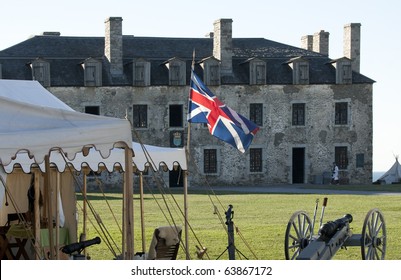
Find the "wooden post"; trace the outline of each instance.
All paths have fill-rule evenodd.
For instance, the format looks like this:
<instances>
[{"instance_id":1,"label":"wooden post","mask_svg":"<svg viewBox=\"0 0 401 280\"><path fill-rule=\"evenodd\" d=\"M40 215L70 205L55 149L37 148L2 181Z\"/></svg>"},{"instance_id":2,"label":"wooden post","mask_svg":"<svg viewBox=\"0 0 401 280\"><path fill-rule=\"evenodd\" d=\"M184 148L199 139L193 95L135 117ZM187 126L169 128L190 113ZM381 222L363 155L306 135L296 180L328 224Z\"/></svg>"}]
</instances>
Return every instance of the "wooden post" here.
<instances>
[{"instance_id":1,"label":"wooden post","mask_svg":"<svg viewBox=\"0 0 401 280\"><path fill-rule=\"evenodd\" d=\"M124 200L123 205L124 205L123 210L123 219L125 223L123 223L123 233L125 233L125 238L123 238L124 247L126 251L125 254L124 259L128 260L132 260L134 256L134 246L133 231L134 233L133 216L133 164L132 160L133 154L132 149L126 146L125 151L125 170L124 177L125 175L124 186L124 193L125 197L122 199Z\"/></svg>"},{"instance_id":2,"label":"wooden post","mask_svg":"<svg viewBox=\"0 0 401 280\"><path fill-rule=\"evenodd\" d=\"M34 173L34 190L35 194L34 205L34 226L35 248L35 252L41 252L40 243L41 245L40 234L40 227L41 229L40 220L40 175L41 177L40 171L35 170ZM41 257L40 255L36 254L36 259L40 259Z\"/></svg>"},{"instance_id":3,"label":"wooden post","mask_svg":"<svg viewBox=\"0 0 401 280\"><path fill-rule=\"evenodd\" d=\"M59 236L60 218L59 199L61 200L60 189L61 178L60 177L60 172L56 171L56 192L55 190L56 196L56 219L55 238L55 248L54 248L56 255L56 259L58 260L60 256L59 253Z\"/></svg>"},{"instance_id":4,"label":"wooden post","mask_svg":"<svg viewBox=\"0 0 401 280\"><path fill-rule=\"evenodd\" d=\"M49 155L45 155L45 169L44 186L47 191L47 198L46 196L47 204L48 222L49 242L49 246L50 250L49 257L51 260L55 260L54 247L53 233L52 202L52 191L50 179L51 179L50 166Z\"/></svg>"},{"instance_id":5,"label":"wooden post","mask_svg":"<svg viewBox=\"0 0 401 280\"><path fill-rule=\"evenodd\" d=\"M144 202L143 183L143 173L141 172L139 172L139 178L140 196L140 204L141 222L141 229L142 247L142 252L146 253L145 230L144 211Z\"/></svg>"},{"instance_id":6,"label":"wooden post","mask_svg":"<svg viewBox=\"0 0 401 280\"><path fill-rule=\"evenodd\" d=\"M87 226L87 176L84 170L83 177L83 188L82 192L83 198L83 211L82 216L83 214L82 220L83 224L82 233L84 237L85 241L86 240ZM86 255L86 247L84 250L84 255ZM79 241L81 241L80 239ZM84 241L83 239L82 241Z\"/></svg>"},{"instance_id":7,"label":"wooden post","mask_svg":"<svg viewBox=\"0 0 401 280\"><path fill-rule=\"evenodd\" d=\"M184 218L185 222L184 227L185 235L185 239L186 259L189 260L190 260L189 249L189 240L188 231L189 233L188 226L188 182L187 178L188 176L188 171L186 170L183 171L184 181L183 183L184 187Z\"/></svg>"}]
</instances>

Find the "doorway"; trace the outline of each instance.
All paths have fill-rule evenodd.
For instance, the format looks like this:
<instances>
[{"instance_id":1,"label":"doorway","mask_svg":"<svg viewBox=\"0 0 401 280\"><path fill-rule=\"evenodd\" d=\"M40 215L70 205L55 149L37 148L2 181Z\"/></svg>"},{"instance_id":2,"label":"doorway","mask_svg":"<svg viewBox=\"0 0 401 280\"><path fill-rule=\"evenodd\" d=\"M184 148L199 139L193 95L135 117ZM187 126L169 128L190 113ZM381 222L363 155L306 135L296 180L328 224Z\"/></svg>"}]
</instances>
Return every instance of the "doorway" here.
<instances>
[{"instance_id":1,"label":"doorway","mask_svg":"<svg viewBox=\"0 0 401 280\"><path fill-rule=\"evenodd\" d=\"M292 153L292 183L295 184L302 184L304 183L305 165L305 148L293 148Z\"/></svg>"}]
</instances>

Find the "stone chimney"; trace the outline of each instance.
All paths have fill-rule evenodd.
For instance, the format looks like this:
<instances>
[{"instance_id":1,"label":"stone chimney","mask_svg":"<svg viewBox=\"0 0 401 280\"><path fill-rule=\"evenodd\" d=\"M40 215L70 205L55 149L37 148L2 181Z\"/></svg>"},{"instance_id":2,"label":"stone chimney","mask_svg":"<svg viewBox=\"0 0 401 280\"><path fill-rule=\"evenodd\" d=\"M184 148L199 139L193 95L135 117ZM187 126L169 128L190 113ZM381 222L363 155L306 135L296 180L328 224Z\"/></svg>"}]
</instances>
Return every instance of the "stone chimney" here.
<instances>
[{"instance_id":1,"label":"stone chimney","mask_svg":"<svg viewBox=\"0 0 401 280\"><path fill-rule=\"evenodd\" d=\"M110 74L113 76L119 76L123 75L123 47L122 24L122 17L110 17L105 20L105 52L104 54L108 61L110 65Z\"/></svg>"},{"instance_id":2,"label":"stone chimney","mask_svg":"<svg viewBox=\"0 0 401 280\"><path fill-rule=\"evenodd\" d=\"M313 35L306 35L301 37L301 48L311 51L313 51Z\"/></svg>"},{"instance_id":3,"label":"stone chimney","mask_svg":"<svg viewBox=\"0 0 401 280\"><path fill-rule=\"evenodd\" d=\"M352 70L359 73L360 71L360 46L361 30L360 32L361 24L359 23L349 23L351 24L347 24L344 26L343 47L343 52L344 56L350 59L351 59L352 66Z\"/></svg>"},{"instance_id":4,"label":"stone chimney","mask_svg":"<svg viewBox=\"0 0 401 280\"><path fill-rule=\"evenodd\" d=\"M213 56L221 61L221 70L220 68L221 75L232 75L232 58L233 54L232 47L232 19L219 19L214 22L213 43Z\"/></svg>"},{"instance_id":5,"label":"stone chimney","mask_svg":"<svg viewBox=\"0 0 401 280\"><path fill-rule=\"evenodd\" d=\"M313 51L328 56L329 54L329 32L326 32L323 30L313 34Z\"/></svg>"}]
</instances>

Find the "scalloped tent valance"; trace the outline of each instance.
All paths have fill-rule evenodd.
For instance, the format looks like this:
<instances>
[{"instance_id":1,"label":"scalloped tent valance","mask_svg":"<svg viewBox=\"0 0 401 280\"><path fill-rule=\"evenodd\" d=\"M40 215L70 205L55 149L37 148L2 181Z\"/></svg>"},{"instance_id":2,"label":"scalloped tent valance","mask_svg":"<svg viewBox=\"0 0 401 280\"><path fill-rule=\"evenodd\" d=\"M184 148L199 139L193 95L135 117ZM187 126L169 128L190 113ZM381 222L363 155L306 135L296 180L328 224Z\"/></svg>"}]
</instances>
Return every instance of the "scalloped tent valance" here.
<instances>
[{"instance_id":1,"label":"scalloped tent valance","mask_svg":"<svg viewBox=\"0 0 401 280\"><path fill-rule=\"evenodd\" d=\"M105 169L110 172L114 171L116 167L123 171L125 168L124 150L116 148L112 150L109 157L103 158L99 152L92 148L86 156L80 151L73 160L69 160L57 151L53 151L50 155L50 166L56 168L61 173L70 166L77 171L81 171L82 168L87 167L94 171L99 171ZM156 171L161 167L165 167L170 170L179 165L183 170L187 170L186 156L184 148L175 148L161 147L149 145L142 145L133 141L132 146L134 152L133 165L140 171L144 171L147 166ZM29 157L27 152L22 152L17 155L16 159L12 160L9 164L4 166L5 173L12 173L15 167L21 168L23 172L27 173L31 172L32 168L38 168L45 173L45 165L43 162L39 164Z\"/></svg>"},{"instance_id":2,"label":"scalloped tent valance","mask_svg":"<svg viewBox=\"0 0 401 280\"><path fill-rule=\"evenodd\" d=\"M124 151L118 147L128 146L134 150L133 165L142 172L146 167L151 167L156 171L161 165L171 170L178 164L182 169L187 170L185 150L180 148L172 148L143 145L132 141L130 123L126 120L80 113L75 111L57 98L35 81L0 80L0 162L7 173L11 173L16 166L21 167L25 173L29 173L31 169L39 167L41 171L45 172L44 156L49 154L50 165L62 172L70 165L79 172L83 167L88 167L95 172L104 167L111 172L116 165L123 171L125 167ZM82 149L90 147L88 154L83 154Z\"/></svg>"},{"instance_id":3,"label":"scalloped tent valance","mask_svg":"<svg viewBox=\"0 0 401 280\"><path fill-rule=\"evenodd\" d=\"M127 120L81 113L73 110L54 96L35 81L0 80L0 164L7 165L15 158L17 153L24 151L38 164L44 162L44 157L54 150L62 151L70 161L74 159L77 153L88 147L95 147L103 158L107 158L114 147L132 147L132 140L130 124Z\"/></svg>"}]
</instances>

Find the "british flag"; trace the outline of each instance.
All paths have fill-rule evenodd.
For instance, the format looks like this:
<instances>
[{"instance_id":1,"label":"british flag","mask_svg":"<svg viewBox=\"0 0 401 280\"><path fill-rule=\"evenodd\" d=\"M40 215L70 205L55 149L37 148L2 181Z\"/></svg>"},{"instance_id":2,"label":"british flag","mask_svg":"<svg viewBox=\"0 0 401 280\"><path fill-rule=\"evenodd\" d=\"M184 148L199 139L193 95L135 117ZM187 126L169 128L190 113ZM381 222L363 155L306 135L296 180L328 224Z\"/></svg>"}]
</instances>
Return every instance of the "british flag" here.
<instances>
[{"instance_id":1,"label":"british flag","mask_svg":"<svg viewBox=\"0 0 401 280\"><path fill-rule=\"evenodd\" d=\"M188 122L197 123L207 123L210 133L216 137L230 144L243 153L248 149L259 127L251 121L236 112L224 104L206 87L198 76L192 71L191 76L188 110Z\"/></svg>"}]
</instances>

